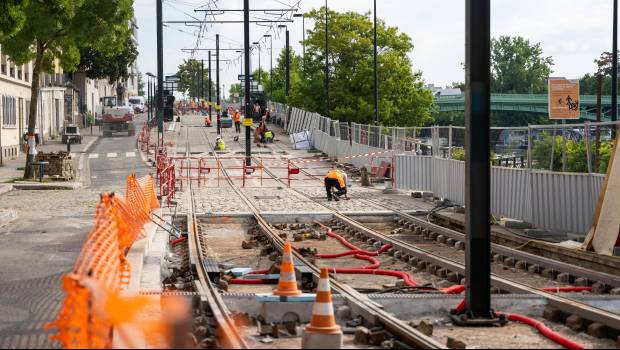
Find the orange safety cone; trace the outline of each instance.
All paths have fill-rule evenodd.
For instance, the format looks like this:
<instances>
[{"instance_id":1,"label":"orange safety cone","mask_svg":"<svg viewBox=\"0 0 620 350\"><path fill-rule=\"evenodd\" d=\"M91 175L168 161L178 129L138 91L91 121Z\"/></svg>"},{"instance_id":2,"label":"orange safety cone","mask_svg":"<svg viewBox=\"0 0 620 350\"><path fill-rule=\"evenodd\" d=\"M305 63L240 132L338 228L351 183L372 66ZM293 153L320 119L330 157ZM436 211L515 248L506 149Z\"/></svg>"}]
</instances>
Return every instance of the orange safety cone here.
<instances>
[{"instance_id":1,"label":"orange safety cone","mask_svg":"<svg viewBox=\"0 0 620 350\"><path fill-rule=\"evenodd\" d=\"M306 332L326 333L327 334L337 333L341 332L341 328L336 323L334 314L330 284L329 279L329 273L327 268L323 268L321 271L321 275L318 284L316 299L313 308L311 323L305 328Z\"/></svg>"},{"instance_id":2,"label":"orange safety cone","mask_svg":"<svg viewBox=\"0 0 620 350\"><path fill-rule=\"evenodd\" d=\"M292 256L292 248L290 243L286 241L284 249L280 271L280 275L277 289L274 291L274 295L281 296L298 296L302 294L298 288L295 273L295 269Z\"/></svg>"},{"instance_id":3,"label":"orange safety cone","mask_svg":"<svg viewBox=\"0 0 620 350\"><path fill-rule=\"evenodd\" d=\"M329 273L327 268L322 268L317 290L316 299L313 307L311 323L305 328L302 340L302 349L341 349L343 345L342 338L343 334L340 326L336 324L333 307L331 290L329 280Z\"/></svg>"}]
</instances>

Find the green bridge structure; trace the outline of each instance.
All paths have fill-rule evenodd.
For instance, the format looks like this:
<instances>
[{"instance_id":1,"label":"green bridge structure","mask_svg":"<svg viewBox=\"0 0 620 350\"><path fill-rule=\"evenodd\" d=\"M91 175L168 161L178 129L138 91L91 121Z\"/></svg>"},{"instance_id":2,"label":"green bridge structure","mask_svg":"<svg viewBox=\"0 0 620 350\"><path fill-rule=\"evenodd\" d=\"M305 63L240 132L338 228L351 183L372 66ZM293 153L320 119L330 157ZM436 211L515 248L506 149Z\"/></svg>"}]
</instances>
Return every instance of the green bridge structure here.
<instances>
[{"instance_id":1,"label":"green bridge structure","mask_svg":"<svg viewBox=\"0 0 620 350\"><path fill-rule=\"evenodd\" d=\"M491 111L510 111L523 112L548 115L548 95L544 94L492 94L491 99ZM439 108L439 112L445 112L464 111L465 107L464 93L460 95L450 95L435 97L435 102ZM580 98L580 118L583 120L596 121L597 95L582 95ZM602 96L602 110L601 121L611 121L611 96ZM620 100L618 105L620 106Z\"/></svg>"}]
</instances>

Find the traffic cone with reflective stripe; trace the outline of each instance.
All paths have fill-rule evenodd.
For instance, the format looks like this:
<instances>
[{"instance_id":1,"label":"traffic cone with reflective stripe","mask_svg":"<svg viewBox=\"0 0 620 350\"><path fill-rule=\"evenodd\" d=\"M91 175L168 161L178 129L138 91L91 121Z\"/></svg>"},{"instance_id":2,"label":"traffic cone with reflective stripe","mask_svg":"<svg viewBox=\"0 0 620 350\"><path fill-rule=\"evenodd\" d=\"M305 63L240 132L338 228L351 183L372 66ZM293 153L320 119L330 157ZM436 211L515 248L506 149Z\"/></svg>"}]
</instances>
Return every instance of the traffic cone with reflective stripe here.
<instances>
[{"instance_id":1,"label":"traffic cone with reflective stripe","mask_svg":"<svg viewBox=\"0 0 620 350\"><path fill-rule=\"evenodd\" d=\"M327 268L323 268L321 271L321 275L318 284L316 299L313 308L311 323L306 327L306 331L321 333L337 333L341 332L341 328L336 323L334 314L330 284L329 279L329 273Z\"/></svg>"},{"instance_id":2,"label":"traffic cone with reflective stripe","mask_svg":"<svg viewBox=\"0 0 620 350\"><path fill-rule=\"evenodd\" d=\"M281 296L297 296L302 294L298 288L295 273L295 269L292 256L292 250L291 245L288 241L287 243L285 243L281 266L280 271L280 275L277 289L274 291L274 295Z\"/></svg>"},{"instance_id":3,"label":"traffic cone with reflective stripe","mask_svg":"<svg viewBox=\"0 0 620 350\"><path fill-rule=\"evenodd\" d=\"M342 331L339 325L336 324L334 313L329 277L329 273L327 268L322 268L317 290L316 299L313 308L311 323L305 328L302 343L302 348L307 349L338 349L342 348Z\"/></svg>"}]
</instances>

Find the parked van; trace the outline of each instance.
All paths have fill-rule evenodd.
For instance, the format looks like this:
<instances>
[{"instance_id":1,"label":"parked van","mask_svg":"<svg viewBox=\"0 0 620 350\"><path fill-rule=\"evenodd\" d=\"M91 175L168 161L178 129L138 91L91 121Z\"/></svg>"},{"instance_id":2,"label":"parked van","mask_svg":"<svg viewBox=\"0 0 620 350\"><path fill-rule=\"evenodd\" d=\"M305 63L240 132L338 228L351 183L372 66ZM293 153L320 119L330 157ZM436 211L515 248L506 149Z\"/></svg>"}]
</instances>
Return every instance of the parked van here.
<instances>
[{"instance_id":1,"label":"parked van","mask_svg":"<svg viewBox=\"0 0 620 350\"><path fill-rule=\"evenodd\" d=\"M140 113L144 113L146 110L146 101L144 97L142 96L132 96L130 97L129 98L129 104L133 107L136 114Z\"/></svg>"}]
</instances>

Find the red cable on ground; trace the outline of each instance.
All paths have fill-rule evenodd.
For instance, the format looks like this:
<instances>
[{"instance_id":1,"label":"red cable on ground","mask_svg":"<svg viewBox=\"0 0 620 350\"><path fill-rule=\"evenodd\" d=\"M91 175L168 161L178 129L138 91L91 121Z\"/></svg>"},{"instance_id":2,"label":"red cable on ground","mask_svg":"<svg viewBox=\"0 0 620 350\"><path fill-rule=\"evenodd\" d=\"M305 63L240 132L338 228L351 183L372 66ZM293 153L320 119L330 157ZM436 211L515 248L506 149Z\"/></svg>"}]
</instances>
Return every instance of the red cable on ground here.
<instances>
[{"instance_id":1,"label":"red cable on ground","mask_svg":"<svg viewBox=\"0 0 620 350\"><path fill-rule=\"evenodd\" d=\"M584 346L569 339L555 332L549 328L541 322L531 318L522 315L516 314L506 314L506 316L509 320L525 324L535 328L543 335L552 341L568 349L584 349Z\"/></svg>"},{"instance_id":2,"label":"red cable on ground","mask_svg":"<svg viewBox=\"0 0 620 350\"><path fill-rule=\"evenodd\" d=\"M551 293L569 293L586 292L590 292L592 291L592 287L582 287L568 286L566 287L551 287L540 289L543 291Z\"/></svg>"}]
</instances>

